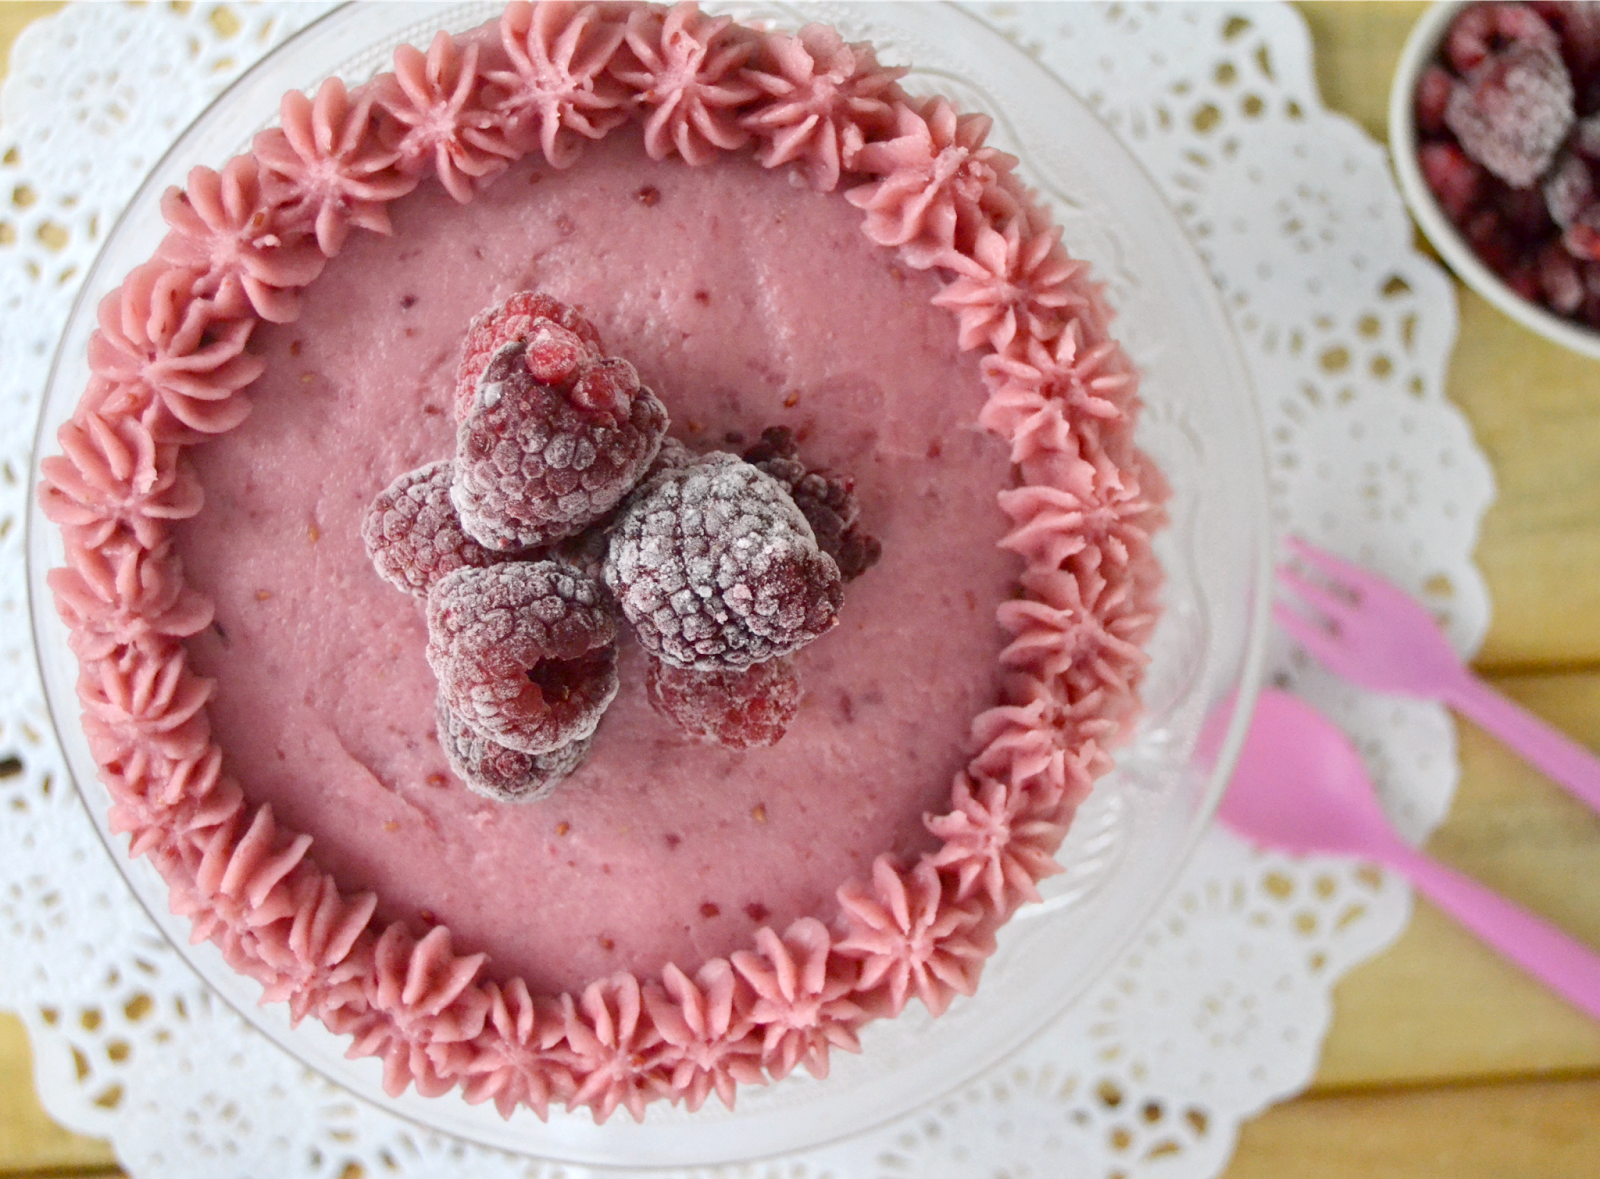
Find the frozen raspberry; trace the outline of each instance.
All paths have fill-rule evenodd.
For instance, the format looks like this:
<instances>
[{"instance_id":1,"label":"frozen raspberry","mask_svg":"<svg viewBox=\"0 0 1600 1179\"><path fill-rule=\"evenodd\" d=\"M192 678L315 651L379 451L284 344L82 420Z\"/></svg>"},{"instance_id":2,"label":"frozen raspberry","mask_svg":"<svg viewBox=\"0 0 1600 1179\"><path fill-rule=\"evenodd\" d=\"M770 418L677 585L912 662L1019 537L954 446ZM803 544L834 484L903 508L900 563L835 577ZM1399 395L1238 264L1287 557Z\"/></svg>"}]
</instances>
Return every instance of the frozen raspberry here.
<instances>
[{"instance_id":1,"label":"frozen raspberry","mask_svg":"<svg viewBox=\"0 0 1600 1179\"><path fill-rule=\"evenodd\" d=\"M1546 302L1552 309L1563 315L1574 315L1582 306L1585 295L1583 281L1578 262L1559 243L1551 242L1544 247L1537 258L1538 287Z\"/></svg>"},{"instance_id":2,"label":"frozen raspberry","mask_svg":"<svg viewBox=\"0 0 1600 1179\"><path fill-rule=\"evenodd\" d=\"M1420 75L1414 95L1414 117L1417 128L1426 135L1440 135L1445 129L1444 116L1447 103L1455 85L1455 78L1439 64L1431 64Z\"/></svg>"},{"instance_id":3,"label":"frozen raspberry","mask_svg":"<svg viewBox=\"0 0 1600 1179\"><path fill-rule=\"evenodd\" d=\"M1462 227L1462 232L1478 257L1498 275L1503 278L1514 270L1519 256L1517 244L1509 233L1499 212L1493 208L1483 208L1472 214Z\"/></svg>"},{"instance_id":4,"label":"frozen raspberry","mask_svg":"<svg viewBox=\"0 0 1600 1179\"><path fill-rule=\"evenodd\" d=\"M534 802L547 797L586 757L594 738L586 737L543 754L529 754L498 744L479 735L448 708L442 696L437 705L437 728L439 742L452 772L473 792L499 802Z\"/></svg>"},{"instance_id":5,"label":"frozen raspberry","mask_svg":"<svg viewBox=\"0 0 1600 1179\"><path fill-rule=\"evenodd\" d=\"M1589 168L1583 160L1571 154L1563 156L1546 178L1542 186L1542 194L1550 217L1556 226L1564 229L1579 217L1596 198L1595 188Z\"/></svg>"},{"instance_id":6,"label":"frozen raspberry","mask_svg":"<svg viewBox=\"0 0 1600 1179\"><path fill-rule=\"evenodd\" d=\"M859 511L852 478L807 468L799 457L799 446L789 427L777 426L764 430L759 441L745 452L744 459L784 485L812 528L819 548L834 558L845 581L853 580L879 559L881 544L855 527Z\"/></svg>"},{"instance_id":7,"label":"frozen raspberry","mask_svg":"<svg viewBox=\"0 0 1600 1179\"><path fill-rule=\"evenodd\" d=\"M615 614L602 585L556 562L508 562L483 569L465 568L440 579L428 595L428 657L446 706L478 735L526 754L545 754L591 735L618 688Z\"/></svg>"},{"instance_id":8,"label":"frozen raspberry","mask_svg":"<svg viewBox=\"0 0 1600 1179\"><path fill-rule=\"evenodd\" d=\"M1491 181L1489 199L1499 211L1506 226L1512 233L1526 240L1548 237L1555 229L1540 186L1518 189L1512 188L1496 179Z\"/></svg>"},{"instance_id":9,"label":"frozen raspberry","mask_svg":"<svg viewBox=\"0 0 1600 1179\"><path fill-rule=\"evenodd\" d=\"M434 581L462 567L485 567L505 559L483 547L463 532L450 498L454 464L446 459L403 474L377 496L362 523L362 537L375 568L384 579L414 596L425 597Z\"/></svg>"},{"instance_id":10,"label":"frozen raspberry","mask_svg":"<svg viewBox=\"0 0 1600 1179\"><path fill-rule=\"evenodd\" d=\"M651 658L647 672L646 691L652 706L694 738L733 749L770 746L780 740L797 711L803 692L790 660L780 658L754 664L742 670L699 671L676 668Z\"/></svg>"},{"instance_id":11,"label":"frozen raspberry","mask_svg":"<svg viewBox=\"0 0 1600 1179\"><path fill-rule=\"evenodd\" d=\"M1534 0L1529 6L1554 32L1558 39L1562 56L1574 79L1590 76L1600 67L1600 3L1565 0Z\"/></svg>"},{"instance_id":12,"label":"frozen raspberry","mask_svg":"<svg viewBox=\"0 0 1600 1179\"><path fill-rule=\"evenodd\" d=\"M647 479L664 470L685 468L697 462L699 456L682 443L670 437L664 437L659 451L646 474Z\"/></svg>"},{"instance_id":13,"label":"frozen raspberry","mask_svg":"<svg viewBox=\"0 0 1600 1179\"><path fill-rule=\"evenodd\" d=\"M836 562L817 548L811 528L779 482L729 453L712 452L690 467L660 472L631 497L613 524L603 575L646 651L675 666L703 670L740 668L795 651L834 626L843 594Z\"/></svg>"},{"instance_id":14,"label":"frozen raspberry","mask_svg":"<svg viewBox=\"0 0 1600 1179\"><path fill-rule=\"evenodd\" d=\"M530 342L528 367L543 384L559 384L571 379L579 360L603 357L603 345L594 326L569 306L547 295L526 291L512 295L507 301L479 315L471 324L457 376L454 404L457 421L465 417L470 411L480 377L494 355L509 342Z\"/></svg>"},{"instance_id":15,"label":"frozen raspberry","mask_svg":"<svg viewBox=\"0 0 1600 1179\"><path fill-rule=\"evenodd\" d=\"M1453 223L1460 224L1480 197L1485 176L1481 167L1473 161L1454 143L1441 141L1424 144L1418 151L1418 163L1425 180L1444 211Z\"/></svg>"},{"instance_id":16,"label":"frozen raspberry","mask_svg":"<svg viewBox=\"0 0 1600 1179\"><path fill-rule=\"evenodd\" d=\"M1600 164L1600 113L1595 113L1575 122L1571 140L1572 150L1578 155L1594 164Z\"/></svg>"},{"instance_id":17,"label":"frozen raspberry","mask_svg":"<svg viewBox=\"0 0 1600 1179\"><path fill-rule=\"evenodd\" d=\"M1589 262L1600 262L1600 203L1591 203L1564 231L1561 241L1567 253L1579 260Z\"/></svg>"},{"instance_id":18,"label":"frozen raspberry","mask_svg":"<svg viewBox=\"0 0 1600 1179\"><path fill-rule=\"evenodd\" d=\"M459 424L453 500L465 531L492 551L503 552L545 545L576 535L611 511L642 477L657 453L668 420L666 410L650 390L640 386L630 364L613 358L585 362L569 388L542 385L525 365L526 342L506 344L484 370L472 410ZM576 399L575 391L585 391L602 409Z\"/></svg>"},{"instance_id":19,"label":"frozen raspberry","mask_svg":"<svg viewBox=\"0 0 1600 1179\"><path fill-rule=\"evenodd\" d=\"M1445 121L1468 155L1515 188L1532 186L1550 165L1574 120L1573 85L1558 52L1552 46L1536 41L1518 41L1499 53L1490 55L1470 71L1452 93L1446 108Z\"/></svg>"},{"instance_id":20,"label":"frozen raspberry","mask_svg":"<svg viewBox=\"0 0 1600 1179\"><path fill-rule=\"evenodd\" d=\"M1559 40L1554 30L1528 5L1492 0L1465 8L1453 21L1445 41L1446 56L1458 74L1467 74L1492 55L1519 44L1559 51Z\"/></svg>"}]
</instances>

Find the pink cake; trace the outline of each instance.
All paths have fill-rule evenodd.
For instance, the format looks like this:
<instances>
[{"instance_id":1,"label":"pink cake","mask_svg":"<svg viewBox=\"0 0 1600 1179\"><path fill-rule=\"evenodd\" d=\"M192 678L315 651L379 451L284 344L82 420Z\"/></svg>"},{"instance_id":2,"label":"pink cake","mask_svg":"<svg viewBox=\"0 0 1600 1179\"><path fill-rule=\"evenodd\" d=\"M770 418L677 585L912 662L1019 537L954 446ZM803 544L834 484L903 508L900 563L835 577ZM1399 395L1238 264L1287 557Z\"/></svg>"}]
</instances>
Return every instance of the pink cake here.
<instances>
[{"instance_id":1,"label":"pink cake","mask_svg":"<svg viewBox=\"0 0 1600 1179\"><path fill-rule=\"evenodd\" d=\"M1036 893L1074 812L1133 713L1159 576L1149 545L1164 485L1132 442L1137 386L1102 297L1003 154L982 145L989 120L906 95L870 51L815 25L796 35L752 30L683 6L512 4L496 24L395 54L395 70L348 94L338 82L282 100L282 124L217 173L201 166L162 202L170 236L101 306L89 389L44 468L44 510L64 530L69 564L49 576L80 663L85 728L113 803L111 822L170 882L172 905L273 1000L352 1038L350 1054L382 1056L387 1087L516 1106L643 1110L655 1098L698 1104L803 1067L823 1077L831 1048L857 1049L857 1029L918 999L935 1014L975 987L999 926ZM847 473L883 558L845 588L836 626L792 657L805 692L777 744L734 750L692 739L650 706L643 652L622 642L619 689L582 762L548 799L510 806L464 790L440 750L425 612L375 573L360 534L372 499L399 474L451 455L456 429L452 400L467 324L483 309L532 288L579 308L668 408L671 436L694 451L738 450L775 424L791 430L808 465Z\"/></svg>"}]
</instances>

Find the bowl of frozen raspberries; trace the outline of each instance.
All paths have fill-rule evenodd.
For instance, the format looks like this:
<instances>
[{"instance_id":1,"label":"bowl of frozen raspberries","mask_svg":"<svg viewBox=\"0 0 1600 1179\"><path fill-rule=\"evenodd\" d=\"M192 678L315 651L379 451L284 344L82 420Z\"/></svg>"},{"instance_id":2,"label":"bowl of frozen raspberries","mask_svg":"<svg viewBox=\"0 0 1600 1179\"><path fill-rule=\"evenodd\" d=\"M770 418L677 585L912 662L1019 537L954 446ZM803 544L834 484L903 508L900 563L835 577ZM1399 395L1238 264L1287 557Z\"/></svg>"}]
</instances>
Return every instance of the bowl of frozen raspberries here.
<instances>
[{"instance_id":1,"label":"bowl of frozen raspberries","mask_svg":"<svg viewBox=\"0 0 1600 1179\"><path fill-rule=\"evenodd\" d=\"M1389 107L1389 136L1394 167L1406 200L1425 235L1454 272L1487 300L1538 334L1585 355L1600 357L1600 3L1535 0L1528 3L1440 3L1428 10L1409 36L1394 78Z\"/></svg>"}]
</instances>

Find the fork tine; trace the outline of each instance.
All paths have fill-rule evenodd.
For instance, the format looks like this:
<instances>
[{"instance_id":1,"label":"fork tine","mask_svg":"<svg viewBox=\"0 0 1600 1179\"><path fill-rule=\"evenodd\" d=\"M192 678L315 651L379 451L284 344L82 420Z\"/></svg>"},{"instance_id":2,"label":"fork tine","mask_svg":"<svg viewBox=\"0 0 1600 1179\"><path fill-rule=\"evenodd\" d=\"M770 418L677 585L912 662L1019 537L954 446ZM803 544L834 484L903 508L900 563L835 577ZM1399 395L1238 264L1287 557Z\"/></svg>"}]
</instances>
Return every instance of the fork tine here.
<instances>
[{"instance_id":1,"label":"fork tine","mask_svg":"<svg viewBox=\"0 0 1600 1179\"><path fill-rule=\"evenodd\" d=\"M1376 575L1315 545L1298 535L1291 534L1284 537L1284 544L1296 556L1331 580L1343 583L1352 593L1365 589L1373 583Z\"/></svg>"},{"instance_id":2,"label":"fork tine","mask_svg":"<svg viewBox=\"0 0 1600 1179\"><path fill-rule=\"evenodd\" d=\"M1324 586L1307 579L1288 567L1279 567L1276 574L1278 583L1304 602L1320 611L1331 620L1337 622L1351 618L1358 612L1358 606Z\"/></svg>"},{"instance_id":3,"label":"fork tine","mask_svg":"<svg viewBox=\"0 0 1600 1179\"><path fill-rule=\"evenodd\" d=\"M1344 649L1335 637L1326 630L1280 602L1274 602L1272 609L1273 618L1282 630L1317 660L1331 667L1338 667L1343 661Z\"/></svg>"}]
</instances>

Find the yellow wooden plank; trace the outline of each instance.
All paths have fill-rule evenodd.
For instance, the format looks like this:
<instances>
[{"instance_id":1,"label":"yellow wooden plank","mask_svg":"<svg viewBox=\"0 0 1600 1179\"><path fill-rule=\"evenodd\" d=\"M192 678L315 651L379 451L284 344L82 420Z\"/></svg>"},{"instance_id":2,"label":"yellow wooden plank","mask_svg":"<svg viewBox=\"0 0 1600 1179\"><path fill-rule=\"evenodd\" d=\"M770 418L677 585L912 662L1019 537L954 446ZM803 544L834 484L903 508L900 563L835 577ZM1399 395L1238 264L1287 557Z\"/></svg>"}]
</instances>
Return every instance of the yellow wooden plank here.
<instances>
[{"instance_id":1,"label":"yellow wooden plank","mask_svg":"<svg viewBox=\"0 0 1600 1179\"><path fill-rule=\"evenodd\" d=\"M1600 1175L1600 1080L1588 1079L1302 1099L1270 1110L1246 1126L1224 1179L1575 1179Z\"/></svg>"},{"instance_id":2,"label":"yellow wooden plank","mask_svg":"<svg viewBox=\"0 0 1600 1179\"><path fill-rule=\"evenodd\" d=\"M58 10L63 6L62 0L4 0L0 5L0 77L4 76L5 69L9 66L11 45L24 26L33 20Z\"/></svg>"},{"instance_id":3,"label":"yellow wooden plank","mask_svg":"<svg viewBox=\"0 0 1600 1179\"><path fill-rule=\"evenodd\" d=\"M30 1045L23 1025L12 1015L0 1012L0 1175L49 1169L83 1170L116 1166L115 1156L107 1143L71 1133L55 1124L41 1107L33 1089Z\"/></svg>"},{"instance_id":4,"label":"yellow wooden plank","mask_svg":"<svg viewBox=\"0 0 1600 1179\"><path fill-rule=\"evenodd\" d=\"M1478 664L1502 669L1600 661L1600 362L1560 349L1510 320L1474 294L1462 290L1461 335L1453 356L1448 392L1467 415L1500 483L1498 499L1486 516L1476 556L1489 585L1495 615Z\"/></svg>"},{"instance_id":5,"label":"yellow wooden plank","mask_svg":"<svg viewBox=\"0 0 1600 1179\"><path fill-rule=\"evenodd\" d=\"M1308 23L1315 50L1315 70L1318 87L1325 105L1351 117L1379 141L1386 142L1387 100L1391 80L1405 37L1428 5L1411 0L1376 3L1350 3L1345 0L1305 0L1294 5Z\"/></svg>"}]
</instances>

